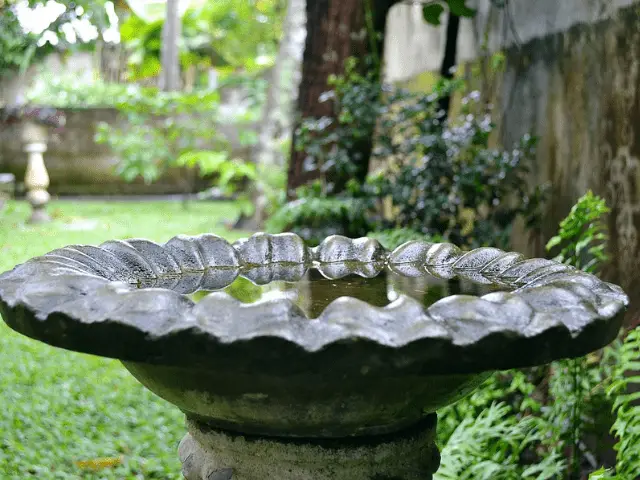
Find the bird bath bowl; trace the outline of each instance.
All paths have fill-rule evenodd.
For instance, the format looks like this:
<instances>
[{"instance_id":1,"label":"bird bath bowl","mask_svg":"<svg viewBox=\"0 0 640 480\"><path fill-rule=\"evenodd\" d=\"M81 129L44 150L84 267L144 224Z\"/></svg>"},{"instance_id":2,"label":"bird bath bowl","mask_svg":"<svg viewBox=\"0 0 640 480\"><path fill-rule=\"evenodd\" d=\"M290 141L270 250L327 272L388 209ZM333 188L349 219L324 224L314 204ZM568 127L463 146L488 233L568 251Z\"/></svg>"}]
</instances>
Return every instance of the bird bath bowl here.
<instances>
[{"instance_id":1,"label":"bird bath bowl","mask_svg":"<svg viewBox=\"0 0 640 480\"><path fill-rule=\"evenodd\" d=\"M427 480L439 466L439 455L435 442L436 410L472 392L492 371L545 364L557 359L581 356L605 346L617 336L628 299L619 287L560 263L487 248L463 252L453 245L413 241L388 252L375 240L333 236L311 249L295 234L257 234L232 245L216 235L177 236L162 246L145 240L109 241L97 247L73 245L33 259L0 276L0 313L7 324L19 333L61 348L119 359L138 381L185 412L189 432L178 447L185 477L190 480Z\"/></svg>"}]
</instances>

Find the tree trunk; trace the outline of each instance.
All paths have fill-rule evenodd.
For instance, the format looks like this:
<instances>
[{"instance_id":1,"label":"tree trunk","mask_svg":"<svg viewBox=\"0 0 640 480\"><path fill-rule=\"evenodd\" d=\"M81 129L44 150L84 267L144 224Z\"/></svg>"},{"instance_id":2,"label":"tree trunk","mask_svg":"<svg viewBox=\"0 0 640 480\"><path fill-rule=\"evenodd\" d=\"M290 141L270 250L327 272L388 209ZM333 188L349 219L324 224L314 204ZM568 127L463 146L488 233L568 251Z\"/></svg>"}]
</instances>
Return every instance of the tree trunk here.
<instances>
[{"instance_id":1,"label":"tree trunk","mask_svg":"<svg viewBox=\"0 0 640 480\"><path fill-rule=\"evenodd\" d=\"M305 0L288 0L286 14L283 24L283 31L274 65L269 73L269 86L258 133L258 142L256 146L254 159L259 176L252 186L250 194L255 210L251 218L241 215L234 227L239 229L250 230L257 230L262 228L266 215L267 200L265 191L268 186L264 183L262 172L267 172L271 169L284 170L285 159L278 149L278 141L288 126L291 107L295 93L290 92L290 86L284 84L285 73L294 77L299 70L300 59L303 46L298 39L304 26L304 18ZM295 79L290 82L296 84Z\"/></svg>"},{"instance_id":2,"label":"tree trunk","mask_svg":"<svg viewBox=\"0 0 640 480\"><path fill-rule=\"evenodd\" d=\"M300 152L295 149L296 137L295 130L299 127L301 119L324 116L335 117L333 102L319 102L320 95L328 89L327 80L330 75L339 75L343 73L345 60L352 56L362 59L371 54L376 53L382 58L383 35L388 11L397 0L307 0L307 34L302 66L302 76L298 94L297 107L298 120L294 124L291 153L288 174L287 188L290 198L296 188L320 176L317 170L310 171L305 168L305 151ZM363 143L358 146L358 171L366 175L373 139ZM381 35L371 40L367 26L367 7L373 16L373 29Z\"/></svg>"},{"instance_id":3,"label":"tree trunk","mask_svg":"<svg viewBox=\"0 0 640 480\"><path fill-rule=\"evenodd\" d=\"M180 16L178 10L178 0L167 0L166 5L166 15L163 26L162 33L161 58L161 69L159 81L159 86L161 90L168 91L175 91L180 89L180 70L178 41L180 36L181 24Z\"/></svg>"},{"instance_id":4,"label":"tree trunk","mask_svg":"<svg viewBox=\"0 0 640 480\"><path fill-rule=\"evenodd\" d=\"M304 0L288 0L287 11L283 25L283 30L276 59L270 75L268 92L259 135L258 151L259 161L262 165L284 167L284 161L275 150L275 143L283 126L283 114L284 72L295 62L297 55L295 41L295 36L304 25L300 25L300 17L304 10Z\"/></svg>"},{"instance_id":5,"label":"tree trunk","mask_svg":"<svg viewBox=\"0 0 640 480\"><path fill-rule=\"evenodd\" d=\"M445 50L441 66L440 73L442 77L451 80L454 76L454 72L453 70L457 62L457 52L460 21L460 17L449 12L446 33ZM439 110L445 113L443 118L448 118L452 96L448 95L439 100Z\"/></svg>"}]
</instances>

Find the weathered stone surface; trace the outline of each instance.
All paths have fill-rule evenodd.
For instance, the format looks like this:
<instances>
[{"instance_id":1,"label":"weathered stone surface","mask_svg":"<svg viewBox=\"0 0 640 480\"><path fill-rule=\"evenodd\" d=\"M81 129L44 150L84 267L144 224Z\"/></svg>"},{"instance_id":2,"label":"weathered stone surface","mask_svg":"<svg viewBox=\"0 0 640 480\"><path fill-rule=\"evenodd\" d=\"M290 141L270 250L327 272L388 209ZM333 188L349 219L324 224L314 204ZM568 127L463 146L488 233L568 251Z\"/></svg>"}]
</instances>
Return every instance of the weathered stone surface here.
<instances>
[{"instance_id":1,"label":"weathered stone surface","mask_svg":"<svg viewBox=\"0 0 640 480\"><path fill-rule=\"evenodd\" d=\"M313 256L315 260L321 263L346 262L361 262L363 263L384 261L386 253L383 247L377 240L366 238L352 239L338 235L333 235L322 241L317 247L313 249Z\"/></svg>"},{"instance_id":2,"label":"weathered stone surface","mask_svg":"<svg viewBox=\"0 0 640 480\"><path fill-rule=\"evenodd\" d=\"M58 347L120 359L143 385L183 410L190 417L221 429L281 437L336 437L377 435L400 430L475 389L489 371L542 364L560 358L582 355L605 345L616 337L628 299L619 287L601 281L594 276L545 259L523 260L521 256L486 248L465 252L452 245L411 242L388 254L378 243L366 239L328 238L312 253L296 235L257 235L231 245L218 236L176 237L163 246L145 240L109 241L98 247L69 246L35 258L0 276L0 311L6 323L19 332ZM383 268L428 272L436 270L446 278L455 276L510 289L481 296L451 295L425 307L422 302L400 293L387 307L327 291L329 301L310 317L286 295L246 304L219 290L195 303L185 295L201 288L217 290L231 284L239 274L260 285L275 280L298 281L310 265L311 254L315 257L313 266L329 280L350 274L372 277Z\"/></svg>"},{"instance_id":3,"label":"weathered stone surface","mask_svg":"<svg viewBox=\"0 0 640 480\"><path fill-rule=\"evenodd\" d=\"M487 95L486 102L495 105L496 138L502 146L510 149L524 133L539 137L535 163L531 170L530 183L549 182L552 186L549 200L546 204L539 236L533 242L529 231L521 226L515 229L512 247L530 256L543 255L545 241L556 233L559 223L569 212L573 204L589 189L604 198L611 209L608 219L611 259L603 275L608 280L619 284L635 299L640 293L640 283L636 281L640 263L640 184L637 180L640 164L640 71L637 47L640 41L640 12L638 0L514 0L510 2L511 15L500 15L489 0L481 0L476 23L487 36L479 35L478 44L488 44L491 51L503 50L504 67L492 74L475 77L472 87ZM637 324L640 320L640 302L632 302L626 316L629 323ZM484 71L489 72L492 57L488 54ZM512 22L512 28L505 28L505 22Z\"/></svg>"},{"instance_id":4,"label":"weathered stone surface","mask_svg":"<svg viewBox=\"0 0 640 480\"><path fill-rule=\"evenodd\" d=\"M376 435L398 431L420 421L427 412L432 412L461 398L477 388L486 378L487 374L463 375L430 375L426 373L412 373L398 369L396 373L376 374L375 359L369 358L369 366L360 364L360 371L351 373L345 377L336 376L329 365L316 366L315 370L283 373L228 369L201 369L168 367L148 364L125 362L125 367L147 388L182 410L189 418L198 419L216 428L258 435L305 438L323 438ZM279 352L272 352L271 357L277 356Z\"/></svg>"},{"instance_id":5,"label":"weathered stone surface","mask_svg":"<svg viewBox=\"0 0 640 480\"><path fill-rule=\"evenodd\" d=\"M303 265L307 265L310 260L311 254L309 248L305 245L303 240L299 236L289 233L285 233L272 235L270 234L258 233L242 242L238 243L236 247L238 252L241 264L248 266L257 267L273 263L291 263Z\"/></svg>"},{"instance_id":6,"label":"weathered stone surface","mask_svg":"<svg viewBox=\"0 0 640 480\"><path fill-rule=\"evenodd\" d=\"M257 283L280 279L292 281L304 273L307 249L293 236L257 235L233 246L215 235L173 239L164 246L138 240L108 242L97 248L73 246L30 261L0 276L0 297L4 320L13 328L60 347L117 358L125 361L197 368L225 367L242 371L251 367L280 373L321 370L325 361L337 373L359 372L363 366L384 374L406 369L430 374L471 373L544 363L562 357L584 354L613 340L619 327L619 317L629 300L619 287L549 260L522 260L520 256L487 248L464 253L449 244L404 245L388 255L375 241L329 237L313 252L318 268L337 276L347 273L372 274L370 261L388 258L393 267L401 267L406 259L423 258L423 269L445 268L447 276L458 275L510 286L515 291L486 297L452 296L425 308L407 297L381 308L353 299L337 299L311 322L302 311L285 298L257 304L243 304L221 294L211 295L196 305L181 294L202 281L210 289L225 287L243 272L238 257L265 261L255 272L244 272ZM137 301L155 296L164 309L159 319L144 320L144 310ZM570 294L580 286L589 290L591 295ZM152 292L136 290L135 286L160 287ZM109 282L125 281L116 290L109 287ZM95 285L92 291L75 285ZM419 253L403 256L409 250Z\"/></svg>"},{"instance_id":7,"label":"weathered stone surface","mask_svg":"<svg viewBox=\"0 0 640 480\"><path fill-rule=\"evenodd\" d=\"M431 415L411 429L398 434L364 439L343 439L316 441L307 439L298 441L230 434L210 429L193 421L187 421L189 431L180 444L179 453L183 466L182 471L186 480L263 480L272 478L279 480L430 480L439 466L440 458L435 442L436 426L436 415Z\"/></svg>"}]
</instances>

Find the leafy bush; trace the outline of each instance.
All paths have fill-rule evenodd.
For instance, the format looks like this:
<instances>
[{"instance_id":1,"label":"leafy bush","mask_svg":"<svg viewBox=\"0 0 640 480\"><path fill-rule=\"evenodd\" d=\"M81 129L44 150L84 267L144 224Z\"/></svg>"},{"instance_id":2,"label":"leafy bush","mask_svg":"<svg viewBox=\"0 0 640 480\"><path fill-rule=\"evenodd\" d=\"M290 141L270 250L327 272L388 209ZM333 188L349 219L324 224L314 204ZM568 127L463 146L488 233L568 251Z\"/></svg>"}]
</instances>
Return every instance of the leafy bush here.
<instances>
[{"instance_id":1,"label":"leafy bush","mask_svg":"<svg viewBox=\"0 0 640 480\"><path fill-rule=\"evenodd\" d=\"M221 190L223 194L230 196L235 195L242 214L251 215L254 207L250 199L246 193L237 193L243 191L242 186L248 182L254 182L257 176L255 164L246 162L238 158L230 159L228 153L224 152L201 150L188 151L180 155L176 162L176 166L196 169L201 176L206 177L212 175L217 175L217 188Z\"/></svg>"},{"instance_id":2,"label":"leafy bush","mask_svg":"<svg viewBox=\"0 0 640 480\"><path fill-rule=\"evenodd\" d=\"M36 57L48 53L51 49L47 48L48 44L44 47L38 48L38 36L24 31L20 23L15 10L11 6L7 6L3 8L0 17L0 77L8 77L10 73L24 72Z\"/></svg>"},{"instance_id":3,"label":"leafy bush","mask_svg":"<svg viewBox=\"0 0 640 480\"><path fill-rule=\"evenodd\" d=\"M623 346L616 342L604 349L582 358L558 361L549 366L494 374L473 394L439 412L438 441L443 447L442 466L437 478L466 478L471 479L492 478L581 478L598 465L600 450L587 446L586 437L602 440L614 420L606 413L617 408L618 417L613 428L620 437L618 461L619 477L610 477L611 472L604 469L592 473L592 479L631 479L639 471L640 443L634 427L637 423L633 403L640 395L626 394L627 386L639 380L628 373L639 368L640 345L637 335L630 335ZM558 260L591 271L597 271L607 259L606 250L607 237L604 218L608 211L605 201L589 192L577 202L566 219L561 222L558 235L549 241L548 248L561 250ZM463 426L471 429L471 433L464 435Z\"/></svg>"},{"instance_id":4,"label":"leafy bush","mask_svg":"<svg viewBox=\"0 0 640 480\"><path fill-rule=\"evenodd\" d=\"M616 434L618 441L614 447L617 453L615 469L608 469L602 468L591 475L588 480L617 480L636 479L640 470L640 403L640 374L640 329L636 328L628 333L619 347L617 363L612 376L613 380L608 388L607 393L613 405L612 409L616 415L616 419L612 427L612 432Z\"/></svg>"},{"instance_id":5,"label":"leafy bush","mask_svg":"<svg viewBox=\"0 0 640 480\"><path fill-rule=\"evenodd\" d=\"M363 165L360 144L369 141L373 133L381 105L379 98L382 88L373 73L363 75L359 72L357 59L347 59L344 75L329 77L329 85L333 88L320 96L320 102L332 101L338 112L336 119L329 117L303 119L296 133L296 150L305 152L305 168L320 170L323 174L322 178L310 185L299 188L297 192L297 200L285 204L276 211L266 225L272 231L288 230L296 232L313 244L328 235L338 234L354 237L364 236L374 228L376 197L373 184L359 184L367 172L360 172L357 165Z\"/></svg>"},{"instance_id":6,"label":"leafy bush","mask_svg":"<svg viewBox=\"0 0 640 480\"><path fill-rule=\"evenodd\" d=\"M118 103L117 108L126 118L125 126L120 127L104 123L98 126L96 141L108 145L120 158L116 172L129 182L141 177L147 184L155 181L171 167L188 167L205 177L215 174L218 178L218 185L228 193L232 193L245 182L255 180L255 168L240 158L229 158L229 146L225 137L219 133L216 121L216 112L219 106L219 96L216 92L206 91L192 93L172 92L162 92L155 89L133 89L128 91L126 100ZM245 211L251 207L244 202Z\"/></svg>"},{"instance_id":7,"label":"leafy bush","mask_svg":"<svg viewBox=\"0 0 640 480\"><path fill-rule=\"evenodd\" d=\"M439 108L442 99L462 87L459 81L441 81L430 94L419 94L381 84L374 74L358 74L357 61L351 59L346 63L344 75L330 78L331 90L322 94L320 101L332 100L337 112L335 118L326 117L305 119L298 131L296 149L306 153L306 168L320 170L323 175L319 192L323 196L333 195L345 199L350 198L349 179L363 179L360 167L368 163L357 156L370 153L372 160L384 164L382 170L368 177L368 182L357 190L357 198L370 197L372 202L382 198L390 199L391 213L386 220L370 219L377 229L407 228L428 236L438 235L463 247L492 246L507 248L513 223L518 215L524 216L529 227L538 225L545 187L529 188L527 178L536 143L530 136L523 137L518 145L510 151L489 148L489 139L494 127L488 112L481 109L476 94L466 97L461 116L450 120ZM371 153L362 147L376 131L376 145ZM332 223L341 224L339 217Z\"/></svg>"},{"instance_id":8,"label":"leafy bush","mask_svg":"<svg viewBox=\"0 0 640 480\"><path fill-rule=\"evenodd\" d=\"M494 127L488 111L481 111L478 94L472 94L464 99L462 111L458 118L446 119L439 110L439 100L457 88L455 83L441 82L430 95L415 95L399 92L392 96L390 104L380 123L378 143L373 156L386 164L380 184L381 194L392 198L394 224L430 234L438 233L453 243L471 248L488 245L508 248L512 224L518 215L524 216L529 227L535 227L539 221L540 206L544 197L544 187L528 188L527 177L535 149L536 140L529 136L523 137L515 148L510 151L489 148L489 139Z\"/></svg>"},{"instance_id":9,"label":"leafy bush","mask_svg":"<svg viewBox=\"0 0 640 480\"><path fill-rule=\"evenodd\" d=\"M209 92L190 94L175 92L162 92L154 89L144 90L137 90L128 95L126 101L118 102L116 107L127 118L124 128L101 122L96 135L96 142L107 144L120 158L116 171L128 182L141 177L148 183L155 181L185 153L201 148L199 138L212 138L224 145L224 139L218 134L215 124L206 117L214 117L219 104L219 97L217 93Z\"/></svg>"},{"instance_id":10,"label":"leafy bush","mask_svg":"<svg viewBox=\"0 0 640 480\"><path fill-rule=\"evenodd\" d=\"M135 85L131 85L105 82L99 79L90 79L79 77L74 74L55 75L43 72L40 77L28 91L26 97L29 103L37 105L43 105L60 108L90 108L111 107L127 103L130 97L134 97L148 89ZM154 91L150 89L150 94Z\"/></svg>"},{"instance_id":11,"label":"leafy bush","mask_svg":"<svg viewBox=\"0 0 640 480\"><path fill-rule=\"evenodd\" d=\"M550 239L546 247L548 251L558 247L562 247L555 260L561 262L570 264L587 272L594 273L600 265L607 261L606 249L608 237L606 231L606 227L601 218L611 210L606 206L606 202L589 191L572 207L569 216L560 223L560 229L557 235Z\"/></svg>"},{"instance_id":12,"label":"leafy bush","mask_svg":"<svg viewBox=\"0 0 640 480\"><path fill-rule=\"evenodd\" d=\"M140 103L140 97L154 98L159 94L167 97L166 93L161 92L155 87L123 83L106 82L98 78L79 76L75 74L55 74L42 70L39 77L26 93L26 99L30 104L61 108L118 108L129 103ZM243 91L247 109L246 118L234 118L230 120L256 120L259 116L267 88L266 81L257 74L229 73L220 79L216 92L222 92L228 89L237 89ZM220 95L212 90L200 89L192 93L184 93L183 95L197 97L205 97L209 94L216 98ZM203 107L207 107L206 98Z\"/></svg>"},{"instance_id":13,"label":"leafy bush","mask_svg":"<svg viewBox=\"0 0 640 480\"><path fill-rule=\"evenodd\" d=\"M435 478L439 480L452 479L553 479L562 478L560 474L565 470L566 462L562 455L562 448L555 440L554 425L544 413L544 405L537 386L543 377L544 369L529 369L495 373L490 376L480 388L464 399L438 412L438 443L442 450L442 464Z\"/></svg>"},{"instance_id":14,"label":"leafy bush","mask_svg":"<svg viewBox=\"0 0 640 480\"><path fill-rule=\"evenodd\" d=\"M558 361L552 364L549 382L549 391L552 396L563 401L551 403L548 416L556 423L556 440L567 446L571 462L570 471L575 473L581 470L585 448L583 441L584 434L590 431L599 438L606 432L604 428L609 419L601 413L611 411L611 406L606 396L606 389L613 376L613 365L618 359L615 345L582 358ZM604 200L588 191L572 208L568 216L560 224L558 234L547 243L547 251L560 248L560 252L554 259L589 272L594 273L608 260L606 250L608 238L604 217L609 211Z\"/></svg>"},{"instance_id":15,"label":"leafy bush","mask_svg":"<svg viewBox=\"0 0 640 480\"><path fill-rule=\"evenodd\" d=\"M316 245L325 237L336 234L346 235L354 238L365 236L371 229L368 213L371 206L369 198L349 197L330 197L321 192L322 187L317 183L299 189L299 199L286 204L275 212L267 221L267 230L275 232L290 231L298 234L312 245Z\"/></svg>"},{"instance_id":16,"label":"leafy bush","mask_svg":"<svg viewBox=\"0 0 640 480\"><path fill-rule=\"evenodd\" d=\"M331 88L320 96L319 102L332 101L337 112L335 119L331 117L309 118L303 119L297 131L296 150L305 152L305 168L312 170L317 169L323 173L322 184L324 195L343 193L349 179L363 177L368 173L359 171L359 165L366 165L366 159L360 158L368 152L362 150L361 145L370 141L375 129L377 120L385 105L382 101L383 86L376 78L375 73L361 74L358 70L358 60L351 58L346 61L344 75L330 77L328 83Z\"/></svg>"},{"instance_id":17,"label":"leafy bush","mask_svg":"<svg viewBox=\"0 0 640 480\"><path fill-rule=\"evenodd\" d=\"M510 406L503 403L493 403L476 417L466 417L458 425L451 435L441 454L442 459L440 468L434 476L434 480L484 479L489 480L554 479L563 466L563 459L556 451L538 463L528 465L522 462L522 458L532 449L547 442L545 431L549 428L543 419L535 416L516 417Z\"/></svg>"},{"instance_id":18,"label":"leafy bush","mask_svg":"<svg viewBox=\"0 0 640 480\"><path fill-rule=\"evenodd\" d=\"M613 429L619 440L615 448L617 452L616 470L617 480L634 478L640 471L640 406L638 401L640 397L640 348L640 329L635 329L629 333L621 347L619 360L615 374L615 379L607 392L614 402L614 411L617 417Z\"/></svg>"},{"instance_id":19,"label":"leafy bush","mask_svg":"<svg viewBox=\"0 0 640 480\"><path fill-rule=\"evenodd\" d=\"M542 403L536 393L535 383L541 378L540 370L535 369L525 371L521 370L495 373L486 380L483 385L467 397L456 403L448 406L439 411L438 430L438 444L442 446L446 445L461 421L468 418L473 419L478 417L484 409L495 403L507 402L514 414L539 414L542 409Z\"/></svg>"},{"instance_id":20,"label":"leafy bush","mask_svg":"<svg viewBox=\"0 0 640 480\"><path fill-rule=\"evenodd\" d=\"M261 69L273 62L282 27L283 10L279 1L271 0L256 2L239 2L232 0L219 0L215 2L204 2L195 8L188 8L182 16L181 41L179 45L179 58L183 71L191 67L202 72L213 66L219 69L233 69L240 67L249 70ZM162 14L145 15L134 5L134 12L141 16L129 15L120 26L121 40L130 53L128 58L130 79L135 80L155 77L160 69L160 62L162 38Z\"/></svg>"}]
</instances>

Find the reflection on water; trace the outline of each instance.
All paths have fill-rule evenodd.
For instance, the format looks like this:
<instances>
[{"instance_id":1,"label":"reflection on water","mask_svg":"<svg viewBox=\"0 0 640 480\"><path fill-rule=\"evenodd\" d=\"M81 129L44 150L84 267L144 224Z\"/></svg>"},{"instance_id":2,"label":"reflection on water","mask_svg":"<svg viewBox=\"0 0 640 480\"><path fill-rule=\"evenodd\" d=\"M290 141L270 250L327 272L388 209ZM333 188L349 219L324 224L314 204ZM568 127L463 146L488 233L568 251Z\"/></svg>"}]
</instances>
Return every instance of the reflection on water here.
<instances>
[{"instance_id":1,"label":"reflection on water","mask_svg":"<svg viewBox=\"0 0 640 480\"><path fill-rule=\"evenodd\" d=\"M437 278L428 274L418 277L406 277L386 269L371 278L367 278L354 274L335 279L327 278L316 269L310 269L298 281L273 281L259 285L242 276L237 277L230 285L220 289L243 303L250 303L277 298L287 298L296 304L311 318L317 317L333 301L341 297L352 297L366 302L374 306L383 307L405 295L419 301L428 306L445 297L456 294L482 295L497 290L505 290L504 287L475 283L469 280L453 279L449 280ZM188 296L197 302L215 289L197 290Z\"/></svg>"}]
</instances>

